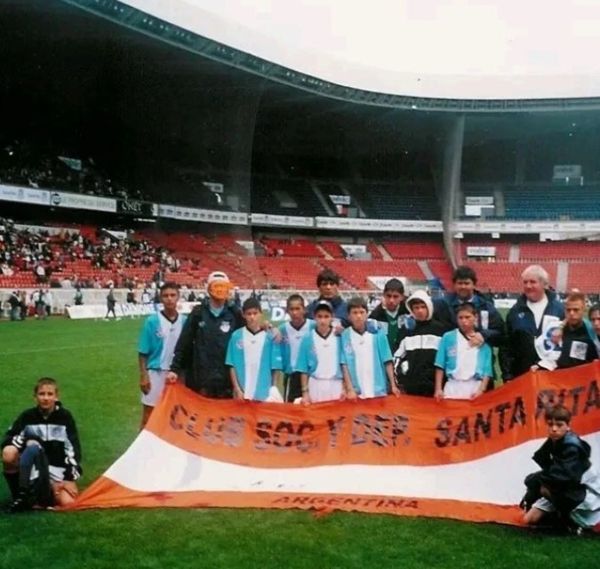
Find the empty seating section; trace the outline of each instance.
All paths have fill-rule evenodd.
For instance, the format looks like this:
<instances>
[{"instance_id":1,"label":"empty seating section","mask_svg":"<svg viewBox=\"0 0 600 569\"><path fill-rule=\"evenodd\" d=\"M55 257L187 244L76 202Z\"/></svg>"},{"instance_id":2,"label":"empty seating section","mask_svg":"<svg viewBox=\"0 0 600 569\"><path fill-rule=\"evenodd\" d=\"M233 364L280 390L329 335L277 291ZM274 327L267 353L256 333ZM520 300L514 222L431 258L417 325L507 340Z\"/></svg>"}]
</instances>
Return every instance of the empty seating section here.
<instances>
[{"instance_id":1,"label":"empty seating section","mask_svg":"<svg viewBox=\"0 0 600 569\"><path fill-rule=\"evenodd\" d=\"M452 283L452 275L453 271L452 267L448 261L444 260L429 260L428 263L430 269L434 276L438 278L442 283L445 289L451 289Z\"/></svg>"},{"instance_id":2,"label":"empty seating section","mask_svg":"<svg viewBox=\"0 0 600 569\"><path fill-rule=\"evenodd\" d=\"M305 258L267 257L255 258L256 267L258 271L258 276L265 286L303 290L316 288L316 277L318 273L323 268L314 260Z\"/></svg>"},{"instance_id":3,"label":"empty seating section","mask_svg":"<svg viewBox=\"0 0 600 569\"><path fill-rule=\"evenodd\" d=\"M596 263L570 263L569 267L568 290L576 288L585 293L593 293L597 294L600 290L600 264Z\"/></svg>"},{"instance_id":4,"label":"empty seating section","mask_svg":"<svg viewBox=\"0 0 600 569\"><path fill-rule=\"evenodd\" d=\"M442 242L394 242L386 241L383 246L394 259L445 259L446 257Z\"/></svg>"},{"instance_id":5,"label":"empty seating section","mask_svg":"<svg viewBox=\"0 0 600 569\"><path fill-rule=\"evenodd\" d=\"M356 195L367 217L371 218L417 220L441 220L440 206L433 186L409 185L403 185L399 183L365 182L359 185L355 182L352 186L352 193Z\"/></svg>"},{"instance_id":6,"label":"empty seating section","mask_svg":"<svg viewBox=\"0 0 600 569\"><path fill-rule=\"evenodd\" d=\"M280 215L316 217L314 216L327 216L328 213L307 181L298 179L278 178L267 176L256 176L253 180L253 187L251 193L251 212ZM292 199L287 207L278 196L288 196Z\"/></svg>"},{"instance_id":7,"label":"empty seating section","mask_svg":"<svg viewBox=\"0 0 600 569\"><path fill-rule=\"evenodd\" d=\"M534 262L547 260L590 261L600 259L600 242L590 241L563 241L561 242L540 242L524 243L520 245L520 259Z\"/></svg>"},{"instance_id":8,"label":"empty seating section","mask_svg":"<svg viewBox=\"0 0 600 569\"><path fill-rule=\"evenodd\" d=\"M345 257L345 252L337 241L319 241L319 245L330 255L335 258L340 258L340 259Z\"/></svg>"},{"instance_id":9,"label":"empty seating section","mask_svg":"<svg viewBox=\"0 0 600 569\"><path fill-rule=\"evenodd\" d=\"M510 219L543 220L596 219L600 218L600 185L574 186L533 185L529 186L513 186L504 188L504 196L506 213L505 217Z\"/></svg>"},{"instance_id":10,"label":"empty seating section","mask_svg":"<svg viewBox=\"0 0 600 569\"><path fill-rule=\"evenodd\" d=\"M341 278L353 288L358 289L374 289L375 287L367 281L369 276L376 276L403 277L420 282L426 281L423 273L416 262L406 261L402 262L394 261L390 262L386 261L369 261L325 260L320 263L333 270L339 274Z\"/></svg>"},{"instance_id":11,"label":"empty seating section","mask_svg":"<svg viewBox=\"0 0 600 569\"><path fill-rule=\"evenodd\" d=\"M317 247L315 243L306 239L291 239L287 240L267 239L262 239L261 243L265 249L268 255L274 256L275 255L290 257L323 257L322 253Z\"/></svg>"}]
</instances>

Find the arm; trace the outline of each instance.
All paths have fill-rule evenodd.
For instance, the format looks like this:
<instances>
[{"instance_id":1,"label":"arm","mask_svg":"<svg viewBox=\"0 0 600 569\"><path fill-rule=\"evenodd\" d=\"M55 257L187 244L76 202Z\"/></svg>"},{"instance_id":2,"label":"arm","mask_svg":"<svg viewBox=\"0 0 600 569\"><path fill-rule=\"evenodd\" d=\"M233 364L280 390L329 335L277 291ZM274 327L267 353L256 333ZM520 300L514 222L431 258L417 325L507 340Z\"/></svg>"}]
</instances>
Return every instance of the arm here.
<instances>
[{"instance_id":1,"label":"arm","mask_svg":"<svg viewBox=\"0 0 600 569\"><path fill-rule=\"evenodd\" d=\"M193 313L187 318L175 348L171 366L171 370L167 376L167 382L175 382L179 378L183 371L191 366L193 352L194 334L199 322L198 315Z\"/></svg>"},{"instance_id":2,"label":"arm","mask_svg":"<svg viewBox=\"0 0 600 569\"><path fill-rule=\"evenodd\" d=\"M580 483L582 475L589 467L589 461L584 459L575 445L570 444L565 446L560 455L556 457L551 465L542 472L541 478L543 484L551 490L559 490L566 488L575 483Z\"/></svg>"},{"instance_id":3,"label":"arm","mask_svg":"<svg viewBox=\"0 0 600 569\"><path fill-rule=\"evenodd\" d=\"M473 394L472 399L474 399L485 393L486 390L489 383L489 378L490 377L486 376L480 380L480 384L479 387L475 393Z\"/></svg>"},{"instance_id":4,"label":"arm","mask_svg":"<svg viewBox=\"0 0 600 569\"><path fill-rule=\"evenodd\" d=\"M239 399L244 399L244 393L240 386L234 366L229 368L230 378L234 395L234 398Z\"/></svg>"},{"instance_id":5,"label":"arm","mask_svg":"<svg viewBox=\"0 0 600 569\"><path fill-rule=\"evenodd\" d=\"M444 370L436 366L435 373L435 385L434 398L438 401L443 400L443 394L442 383L444 375Z\"/></svg>"},{"instance_id":6,"label":"arm","mask_svg":"<svg viewBox=\"0 0 600 569\"><path fill-rule=\"evenodd\" d=\"M345 393L346 399L353 400L357 400L357 394L353 387L350 375L346 363L341 365L342 370Z\"/></svg>"},{"instance_id":7,"label":"arm","mask_svg":"<svg viewBox=\"0 0 600 569\"><path fill-rule=\"evenodd\" d=\"M397 397L401 396L401 392L396 383L394 373L394 369L392 361L385 362L385 369L390 388L392 394Z\"/></svg>"},{"instance_id":8,"label":"arm","mask_svg":"<svg viewBox=\"0 0 600 569\"><path fill-rule=\"evenodd\" d=\"M81 447L77 427L74 419L70 413L67 422L67 437L65 441L65 466L66 464L65 480L69 480L76 481L81 475L82 470L80 465L81 459Z\"/></svg>"},{"instance_id":9,"label":"arm","mask_svg":"<svg viewBox=\"0 0 600 569\"><path fill-rule=\"evenodd\" d=\"M506 321L506 333L502 343L500 346L498 354L498 358L502 376L504 382L511 381L514 377L513 369L514 363L514 357L512 353L512 346L511 341L513 332L511 322L511 312L509 312Z\"/></svg>"},{"instance_id":10,"label":"arm","mask_svg":"<svg viewBox=\"0 0 600 569\"><path fill-rule=\"evenodd\" d=\"M139 383L140 389L144 394L148 394L151 388L151 384L147 368L147 354L138 353L138 362L140 374L140 378Z\"/></svg>"},{"instance_id":11,"label":"arm","mask_svg":"<svg viewBox=\"0 0 600 569\"><path fill-rule=\"evenodd\" d=\"M301 373L301 379L302 399L302 403L308 406L311 402L309 395L308 382L308 375L305 373Z\"/></svg>"}]
</instances>

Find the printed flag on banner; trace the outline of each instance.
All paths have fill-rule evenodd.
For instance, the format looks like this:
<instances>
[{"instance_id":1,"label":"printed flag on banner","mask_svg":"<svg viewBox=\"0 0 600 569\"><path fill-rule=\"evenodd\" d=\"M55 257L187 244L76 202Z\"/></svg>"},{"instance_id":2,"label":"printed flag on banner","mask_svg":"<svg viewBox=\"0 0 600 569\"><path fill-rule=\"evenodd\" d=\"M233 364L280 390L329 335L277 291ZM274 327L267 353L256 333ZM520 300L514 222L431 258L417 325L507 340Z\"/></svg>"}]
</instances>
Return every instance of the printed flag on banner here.
<instances>
[{"instance_id":1,"label":"printed flag on banner","mask_svg":"<svg viewBox=\"0 0 600 569\"><path fill-rule=\"evenodd\" d=\"M517 506L525 490L523 482L526 475L538 469L531 457L547 435L543 411L548 404L561 402L573 412L572 428L592 445L592 463L600 465L600 361L572 370L530 373L473 401L437 401L409 396L391 397L354 402L332 402L305 407L292 405L204 399L180 385L168 386L148 425L122 457L80 496L71 509L127 507L223 507L290 508L356 511L520 524L522 514Z\"/></svg>"}]
</instances>

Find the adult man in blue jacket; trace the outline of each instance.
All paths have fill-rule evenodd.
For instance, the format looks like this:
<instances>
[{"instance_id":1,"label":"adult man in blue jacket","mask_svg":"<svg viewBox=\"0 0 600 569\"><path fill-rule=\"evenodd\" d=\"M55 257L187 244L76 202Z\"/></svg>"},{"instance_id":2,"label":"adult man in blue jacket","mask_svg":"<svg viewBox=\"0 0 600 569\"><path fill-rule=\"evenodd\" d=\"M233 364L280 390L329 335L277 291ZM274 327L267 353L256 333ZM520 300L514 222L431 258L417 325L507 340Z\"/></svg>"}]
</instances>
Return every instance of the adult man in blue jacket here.
<instances>
[{"instance_id":1,"label":"adult man in blue jacket","mask_svg":"<svg viewBox=\"0 0 600 569\"><path fill-rule=\"evenodd\" d=\"M317 306L321 301L325 300L330 303L333 309L334 327L339 328L340 325L345 328L349 325L347 304L339 294L338 289L340 280L338 275L330 269L324 269L317 275L317 286L319 290L319 297L311 302L307 307L307 317L314 320L314 313Z\"/></svg>"},{"instance_id":2,"label":"adult man in blue jacket","mask_svg":"<svg viewBox=\"0 0 600 569\"><path fill-rule=\"evenodd\" d=\"M530 370L532 366L539 366L548 355L540 352L540 343L535 340L561 322L564 318L564 307L553 291L549 290L549 281L548 274L540 265L531 265L522 272L523 293L510 310L506 318L507 334L507 343L500 349L499 358L503 381L508 381Z\"/></svg>"}]
</instances>

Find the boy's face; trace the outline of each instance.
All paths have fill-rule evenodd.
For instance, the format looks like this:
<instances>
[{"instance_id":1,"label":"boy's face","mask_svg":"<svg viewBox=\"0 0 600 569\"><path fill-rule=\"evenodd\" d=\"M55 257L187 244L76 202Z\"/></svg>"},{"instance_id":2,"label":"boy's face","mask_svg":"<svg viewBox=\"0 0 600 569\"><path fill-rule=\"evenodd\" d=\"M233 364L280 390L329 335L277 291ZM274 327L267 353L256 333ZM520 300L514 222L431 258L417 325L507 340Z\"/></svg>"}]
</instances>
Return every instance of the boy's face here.
<instances>
[{"instance_id":1,"label":"boy's face","mask_svg":"<svg viewBox=\"0 0 600 569\"><path fill-rule=\"evenodd\" d=\"M58 391L54 385L50 385L42 384L37 390L35 396L36 403L39 409L45 412L51 412L55 407L56 403L58 399Z\"/></svg>"},{"instance_id":2,"label":"boy's face","mask_svg":"<svg viewBox=\"0 0 600 569\"><path fill-rule=\"evenodd\" d=\"M596 310L590 314L590 320L596 334L600 335L600 311Z\"/></svg>"},{"instance_id":3,"label":"boy's face","mask_svg":"<svg viewBox=\"0 0 600 569\"><path fill-rule=\"evenodd\" d=\"M332 299L338 295L338 285L332 281L325 280L320 283L319 288L319 292L321 297L328 300Z\"/></svg>"},{"instance_id":4,"label":"boy's face","mask_svg":"<svg viewBox=\"0 0 600 569\"><path fill-rule=\"evenodd\" d=\"M315 320L317 327L321 332L325 332L331 328L332 322L332 315L330 311L323 309L319 309L315 314Z\"/></svg>"},{"instance_id":5,"label":"boy's face","mask_svg":"<svg viewBox=\"0 0 600 569\"><path fill-rule=\"evenodd\" d=\"M475 315L469 311L463 310L458 312L457 316L457 320L458 326L461 331L465 333L473 331L476 325L477 319Z\"/></svg>"},{"instance_id":6,"label":"boy's face","mask_svg":"<svg viewBox=\"0 0 600 569\"><path fill-rule=\"evenodd\" d=\"M383 293L383 305L388 311L393 312L397 310L400 304L403 299L403 295L398 291L388 290Z\"/></svg>"},{"instance_id":7,"label":"boy's face","mask_svg":"<svg viewBox=\"0 0 600 569\"><path fill-rule=\"evenodd\" d=\"M172 310L176 309L179 298L179 291L175 289L167 288L162 291L160 295L161 302L166 310Z\"/></svg>"},{"instance_id":8,"label":"boy's face","mask_svg":"<svg viewBox=\"0 0 600 569\"><path fill-rule=\"evenodd\" d=\"M467 300L473 297L475 287L475 283L470 279L459 279L454 282L454 290L457 295L461 299Z\"/></svg>"},{"instance_id":9,"label":"boy's face","mask_svg":"<svg viewBox=\"0 0 600 569\"><path fill-rule=\"evenodd\" d=\"M244 317L246 321L248 328L255 329L259 328L261 326L263 317L262 313L259 309L255 308L250 308L244 311Z\"/></svg>"},{"instance_id":10,"label":"boy's face","mask_svg":"<svg viewBox=\"0 0 600 569\"><path fill-rule=\"evenodd\" d=\"M287 311L292 322L302 322L305 318L305 306L300 300L296 300L289 303L288 302Z\"/></svg>"},{"instance_id":11,"label":"boy's face","mask_svg":"<svg viewBox=\"0 0 600 569\"><path fill-rule=\"evenodd\" d=\"M428 320L429 312L427 306L424 302L416 300L416 301L411 302L410 307L412 313L416 321L424 321Z\"/></svg>"},{"instance_id":12,"label":"boy's face","mask_svg":"<svg viewBox=\"0 0 600 569\"><path fill-rule=\"evenodd\" d=\"M552 419L552 420L547 421L548 431L549 438L554 441L559 440L565 436L570 429L570 425L566 421L556 420Z\"/></svg>"},{"instance_id":13,"label":"boy's face","mask_svg":"<svg viewBox=\"0 0 600 569\"><path fill-rule=\"evenodd\" d=\"M350 309L348 317L351 324L355 329L362 329L365 327L367 318L367 311L362 307L354 307Z\"/></svg>"},{"instance_id":14,"label":"boy's face","mask_svg":"<svg viewBox=\"0 0 600 569\"><path fill-rule=\"evenodd\" d=\"M583 321L585 306L583 301L575 301L567 302L565 308L566 321L568 325L572 327L577 326Z\"/></svg>"}]
</instances>

